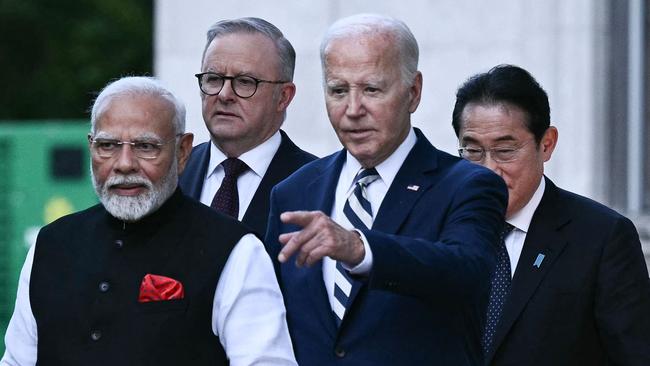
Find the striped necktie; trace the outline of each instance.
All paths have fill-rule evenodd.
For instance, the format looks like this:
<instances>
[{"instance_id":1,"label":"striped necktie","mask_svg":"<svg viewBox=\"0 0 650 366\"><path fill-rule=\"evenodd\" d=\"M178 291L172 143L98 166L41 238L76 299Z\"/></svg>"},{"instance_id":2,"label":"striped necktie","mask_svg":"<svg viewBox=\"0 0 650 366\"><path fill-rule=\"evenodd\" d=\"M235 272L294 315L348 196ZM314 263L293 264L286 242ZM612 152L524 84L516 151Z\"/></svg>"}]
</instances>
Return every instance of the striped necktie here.
<instances>
[{"instance_id":1,"label":"striped necktie","mask_svg":"<svg viewBox=\"0 0 650 366\"><path fill-rule=\"evenodd\" d=\"M362 230L366 230L371 228L373 220L373 215L371 205L366 192L366 187L379 178L377 171L373 168L361 170L357 175L354 181L355 187L344 205L343 212L348 221L356 228ZM341 263L337 261L334 282L334 296L337 301L334 301L333 310L336 316L337 324L340 325L346 310L353 283L354 280L349 275L348 271L343 268Z\"/></svg>"},{"instance_id":2,"label":"striped necktie","mask_svg":"<svg viewBox=\"0 0 650 366\"><path fill-rule=\"evenodd\" d=\"M510 232L515 228L507 222L500 235L497 256L497 264L492 278L490 295L487 310L487 318L486 327L483 339L483 349L486 354L492 345L493 337L502 314L502 310L510 291L511 279L511 272L510 259L505 244L505 239Z\"/></svg>"}]
</instances>

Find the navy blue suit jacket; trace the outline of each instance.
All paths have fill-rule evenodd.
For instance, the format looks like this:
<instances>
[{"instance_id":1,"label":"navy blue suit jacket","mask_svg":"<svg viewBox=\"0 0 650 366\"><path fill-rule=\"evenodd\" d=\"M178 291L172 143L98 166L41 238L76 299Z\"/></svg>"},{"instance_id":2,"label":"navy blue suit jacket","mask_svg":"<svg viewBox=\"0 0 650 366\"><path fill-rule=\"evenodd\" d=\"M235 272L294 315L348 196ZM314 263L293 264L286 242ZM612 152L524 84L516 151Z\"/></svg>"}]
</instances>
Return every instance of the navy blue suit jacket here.
<instances>
[{"instance_id":1,"label":"navy blue suit jacket","mask_svg":"<svg viewBox=\"0 0 650 366\"><path fill-rule=\"evenodd\" d=\"M252 229L258 236L262 237L266 231L267 221L269 210L269 199L271 188L305 164L316 159L316 156L302 150L292 142L285 132L281 130L281 143L257 189L243 217L242 222ZM205 142L194 147L184 170L179 179L179 186L185 194L199 201L210 158L210 142Z\"/></svg>"},{"instance_id":2,"label":"navy blue suit jacket","mask_svg":"<svg viewBox=\"0 0 650 366\"><path fill-rule=\"evenodd\" d=\"M293 258L283 264L276 261L280 247L278 235L299 229L280 221L279 214L285 211L302 210L319 210L329 215L332 210L336 186L347 153L342 151L308 164L273 189L271 196L271 208L266 244L275 264L287 309L287 319L297 359L300 365L477 365L483 362L480 346L491 273L495 264L495 250L493 245L497 240L507 202L507 190L502 179L487 169L436 150L416 128L417 142L398 172L378 211L372 229L364 232L373 253L374 263L370 275L364 282L355 284L351 294L351 303L341 325L337 328L323 281L322 261L309 268L296 268Z\"/></svg>"},{"instance_id":3,"label":"navy blue suit jacket","mask_svg":"<svg viewBox=\"0 0 650 366\"><path fill-rule=\"evenodd\" d=\"M513 279L510 297L504 308L502 318L494 337L493 348L487 355L485 363L493 365L591 365L650 365L650 284L638 235L631 221L612 210L596 202L557 187L547 178L543 197L533 216ZM538 266L533 265L540 254L545 257Z\"/></svg>"}]
</instances>

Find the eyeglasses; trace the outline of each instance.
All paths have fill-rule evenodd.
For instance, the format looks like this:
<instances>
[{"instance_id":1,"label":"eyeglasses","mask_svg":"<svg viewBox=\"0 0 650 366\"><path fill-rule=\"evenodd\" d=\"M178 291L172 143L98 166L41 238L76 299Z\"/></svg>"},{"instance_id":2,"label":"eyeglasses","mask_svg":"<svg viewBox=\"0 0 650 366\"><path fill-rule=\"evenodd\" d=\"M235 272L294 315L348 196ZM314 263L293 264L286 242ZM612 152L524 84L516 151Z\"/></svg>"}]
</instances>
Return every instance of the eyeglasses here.
<instances>
[{"instance_id":1,"label":"eyeglasses","mask_svg":"<svg viewBox=\"0 0 650 366\"><path fill-rule=\"evenodd\" d=\"M532 141L529 141L518 147L508 146L485 149L478 147L462 147L458 149L459 156L468 160L475 162L479 162L485 160L487 153L496 163L506 163L514 161L518 158L520 149L521 150Z\"/></svg>"},{"instance_id":2,"label":"eyeglasses","mask_svg":"<svg viewBox=\"0 0 650 366\"><path fill-rule=\"evenodd\" d=\"M218 95L223 88L226 80L230 80L232 89L236 95L242 98L250 98L255 94L259 83L280 84L289 82L287 81L272 81L259 79L248 75L228 76L221 75L213 72L205 72L203 73L195 74L198 80L199 86L202 92L207 95Z\"/></svg>"},{"instance_id":3,"label":"eyeglasses","mask_svg":"<svg viewBox=\"0 0 650 366\"><path fill-rule=\"evenodd\" d=\"M88 137L91 144L91 149L93 153L102 158L110 158L121 152L123 145L130 145L132 150L136 157L149 160L155 159L160 155L163 146L173 141L178 137L184 134L176 134L175 137L163 142L148 140L124 141L113 139L100 138L94 139L90 134Z\"/></svg>"}]
</instances>

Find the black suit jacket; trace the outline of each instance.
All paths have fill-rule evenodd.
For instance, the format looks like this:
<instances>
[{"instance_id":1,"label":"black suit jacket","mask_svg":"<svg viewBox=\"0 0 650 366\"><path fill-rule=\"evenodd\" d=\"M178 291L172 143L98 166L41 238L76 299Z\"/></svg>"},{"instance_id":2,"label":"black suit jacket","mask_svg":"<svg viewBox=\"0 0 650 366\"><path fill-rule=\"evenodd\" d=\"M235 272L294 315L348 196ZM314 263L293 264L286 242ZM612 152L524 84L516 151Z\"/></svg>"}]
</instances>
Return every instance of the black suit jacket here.
<instances>
[{"instance_id":1,"label":"black suit jacket","mask_svg":"<svg viewBox=\"0 0 650 366\"><path fill-rule=\"evenodd\" d=\"M270 205L269 200L271 188L305 164L316 159L316 156L302 150L294 144L284 131L280 130L281 136L281 143L257 189L243 218L242 222L251 228L260 238L265 235ZM179 186L184 193L199 201L210 158L210 142L205 142L194 147L184 170L179 179Z\"/></svg>"},{"instance_id":2,"label":"black suit jacket","mask_svg":"<svg viewBox=\"0 0 650 366\"><path fill-rule=\"evenodd\" d=\"M492 365L650 365L650 284L637 232L631 221L599 203L561 189L547 178L544 195L533 217L513 279L509 300L505 305L503 315L494 337L493 349L488 352L485 362ZM534 265L541 253L544 257L538 267Z\"/></svg>"}]
</instances>

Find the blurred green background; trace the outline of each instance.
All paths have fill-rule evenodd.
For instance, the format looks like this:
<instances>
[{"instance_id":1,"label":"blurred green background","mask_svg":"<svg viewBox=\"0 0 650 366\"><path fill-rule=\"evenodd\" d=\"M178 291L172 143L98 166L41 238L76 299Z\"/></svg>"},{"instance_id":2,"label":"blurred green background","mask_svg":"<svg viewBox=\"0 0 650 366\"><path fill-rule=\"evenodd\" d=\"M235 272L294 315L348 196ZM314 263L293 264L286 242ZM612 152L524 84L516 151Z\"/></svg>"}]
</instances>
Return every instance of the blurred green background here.
<instances>
[{"instance_id":1,"label":"blurred green background","mask_svg":"<svg viewBox=\"0 0 650 366\"><path fill-rule=\"evenodd\" d=\"M27 119L86 118L88 107L96 92L110 80L126 75L152 74L153 36L153 0L136 1L126 0L0 0L0 70L2 74L0 86L0 119Z\"/></svg>"},{"instance_id":2,"label":"blurred green background","mask_svg":"<svg viewBox=\"0 0 650 366\"><path fill-rule=\"evenodd\" d=\"M151 75L153 62L153 0L134 1L122 0L0 0L0 157L0 337L0 355L4 353L4 334L14 306L18 275L28 248L35 241L39 228L63 215L89 207L97 202L90 180L86 135L89 130L89 108L98 91L110 81L126 75Z\"/></svg>"}]
</instances>

